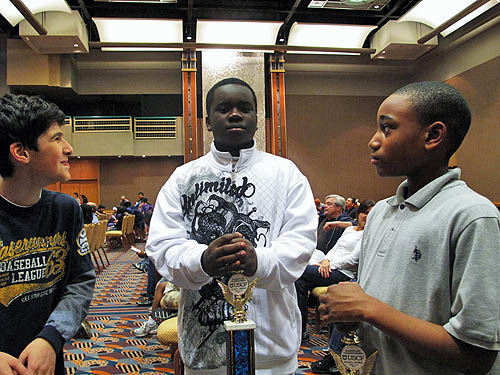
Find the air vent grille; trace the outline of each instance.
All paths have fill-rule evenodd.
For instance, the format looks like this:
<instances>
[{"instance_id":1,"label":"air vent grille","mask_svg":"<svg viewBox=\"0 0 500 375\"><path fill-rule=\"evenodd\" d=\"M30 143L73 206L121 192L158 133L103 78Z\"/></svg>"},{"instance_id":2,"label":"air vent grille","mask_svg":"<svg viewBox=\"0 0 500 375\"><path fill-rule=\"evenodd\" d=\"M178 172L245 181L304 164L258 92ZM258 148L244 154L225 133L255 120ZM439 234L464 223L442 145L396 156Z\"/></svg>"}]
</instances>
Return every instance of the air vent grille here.
<instances>
[{"instance_id":1,"label":"air vent grille","mask_svg":"<svg viewBox=\"0 0 500 375\"><path fill-rule=\"evenodd\" d=\"M132 132L132 117L74 117L74 133L83 132Z\"/></svg>"},{"instance_id":2,"label":"air vent grille","mask_svg":"<svg viewBox=\"0 0 500 375\"><path fill-rule=\"evenodd\" d=\"M136 140L153 139L173 139L177 138L176 117L169 117L167 118L164 117L160 118L134 118L135 138Z\"/></svg>"}]
</instances>

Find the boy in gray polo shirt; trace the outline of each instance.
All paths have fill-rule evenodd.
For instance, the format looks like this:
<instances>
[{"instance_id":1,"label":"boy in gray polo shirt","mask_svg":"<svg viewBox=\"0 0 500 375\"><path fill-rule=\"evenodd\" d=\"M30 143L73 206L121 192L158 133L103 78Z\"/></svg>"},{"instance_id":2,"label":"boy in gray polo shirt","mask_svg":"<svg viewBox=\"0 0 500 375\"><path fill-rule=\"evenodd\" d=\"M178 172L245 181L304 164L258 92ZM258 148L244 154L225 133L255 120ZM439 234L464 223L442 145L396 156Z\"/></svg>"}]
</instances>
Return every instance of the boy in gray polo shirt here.
<instances>
[{"instance_id":1,"label":"boy in gray polo shirt","mask_svg":"<svg viewBox=\"0 0 500 375\"><path fill-rule=\"evenodd\" d=\"M375 375L413 375L474 373L500 374L500 360L496 360L500 345L500 230L499 212L489 200L470 189L460 178L460 168L448 170L448 160L458 148L469 128L471 119L470 109L461 94L451 86L437 82L421 82L405 86L388 97L380 106L377 117L377 130L369 142L371 161L380 176L407 176L393 197L378 202L371 212L363 237L359 268L359 283L343 283L329 287L328 293L321 297L321 309L328 321L360 323L359 333L368 356L377 348L380 352L374 370Z\"/></svg>"}]
</instances>

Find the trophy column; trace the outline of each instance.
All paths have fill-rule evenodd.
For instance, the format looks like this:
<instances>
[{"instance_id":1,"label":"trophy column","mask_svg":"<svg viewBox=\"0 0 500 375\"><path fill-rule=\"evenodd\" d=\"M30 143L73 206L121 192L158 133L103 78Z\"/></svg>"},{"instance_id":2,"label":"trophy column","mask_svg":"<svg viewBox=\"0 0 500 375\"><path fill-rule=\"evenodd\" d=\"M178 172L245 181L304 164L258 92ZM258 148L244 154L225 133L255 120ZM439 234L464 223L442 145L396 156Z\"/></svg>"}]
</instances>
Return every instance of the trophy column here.
<instances>
[{"instance_id":1,"label":"trophy column","mask_svg":"<svg viewBox=\"0 0 500 375\"><path fill-rule=\"evenodd\" d=\"M230 375L254 375L255 373L254 331L256 325L253 321L249 320L243 323L235 323L231 321L225 321L224 324L227 334L226 338L227 374Z\"/></svg>"},{"instance_id":2,"label":"trophy column","mask_svg":"<svg viewBox=\"0 0 500 375\"><path fill-rule=\"evenodd\" d=\"M227 285L218 280L219 285L222 289L226 301L233 306L233 317L232 321L225 321L224 324L227 334L226 339L226 353L227 359L226 363L228 375L255 375L255 369L254 332L256 326L255 322L245 319L246 312L244 308L245 303L250 299L257 280L255 279L251 282L241 273L235 273L229 279Z\"/></svg>"}]
</instances>

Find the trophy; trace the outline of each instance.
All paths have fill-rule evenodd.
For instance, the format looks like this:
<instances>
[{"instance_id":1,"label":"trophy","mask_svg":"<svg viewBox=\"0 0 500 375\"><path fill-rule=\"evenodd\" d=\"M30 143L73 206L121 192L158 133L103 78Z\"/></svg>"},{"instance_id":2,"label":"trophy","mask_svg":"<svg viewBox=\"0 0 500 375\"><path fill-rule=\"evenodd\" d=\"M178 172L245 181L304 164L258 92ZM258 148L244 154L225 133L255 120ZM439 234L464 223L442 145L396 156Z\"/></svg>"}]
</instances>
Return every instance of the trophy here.
<instances>
[{"instance_id":1,"label":"trophy","mask_svg":"<svg viewBox=\"0 0 500 375\"><path fill-rule=\"evenodd\" d=\"M232 321L225 321L224 326L227 332L226 341L227 371L227 375L255 375L254 330L256 326L255 322L245 319L246 312L244 308L245 303L251 298L257 279L250 282L246 276L241 273L234 273L229 279L227 285L217 279L217 281L223 292L224 297L227 302L233 306L233 317Z\"/></svg>"},{"instance_id":2,"label":"trophy","mask_svg":"<svg viewBox=\"0 0 500 375\"><path fill-rule=\"evenodd\" d=\"M337 368L342 375L370 375L374 367L378 351L376 351L367 358L367 357L364 351L359 345L361 340L355 331L350 331L341 338L342 343L346 344L339 355L329 348L329 350L336 363Z\"/></svg>"}]
</instances>

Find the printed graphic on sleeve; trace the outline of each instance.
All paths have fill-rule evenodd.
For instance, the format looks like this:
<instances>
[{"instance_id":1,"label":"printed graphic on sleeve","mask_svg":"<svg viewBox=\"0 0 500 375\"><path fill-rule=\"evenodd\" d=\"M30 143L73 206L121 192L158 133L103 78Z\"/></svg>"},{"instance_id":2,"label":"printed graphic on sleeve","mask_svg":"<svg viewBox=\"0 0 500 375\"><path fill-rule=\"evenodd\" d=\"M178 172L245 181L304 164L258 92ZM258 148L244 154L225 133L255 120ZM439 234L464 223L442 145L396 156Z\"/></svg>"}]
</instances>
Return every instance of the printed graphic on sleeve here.
<instances>
[{"instance_id":1,"label":"printed graphic on sleeve","mask_svg":"<svg viewBox=\"0 0 500 375\"><path fill-rule=\"evenodd\" d=\"M84 228L82 228L78 235L76 239L77 247L77 251L79 255L84 256L90 253L90 248L86 232Z\"/></svg>"},{"instance_id":2,"label":"printed graphic on sleeve","mask_svg":"<svg viewBox=\"0 0 500 375\"><path fill-rule=\"evenodd\" d=\"M66 232L58 233L51 236L26 238L4 244L0 238L0 303L7 306L18 297L22 297L23 302L42 297L53 292L52 286L58 282L65 274L66 260L70 246L66 240Z\"/></svg>"}]
</instances>

